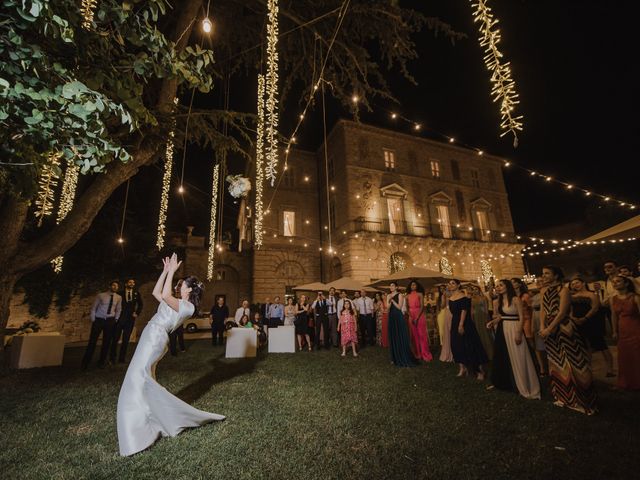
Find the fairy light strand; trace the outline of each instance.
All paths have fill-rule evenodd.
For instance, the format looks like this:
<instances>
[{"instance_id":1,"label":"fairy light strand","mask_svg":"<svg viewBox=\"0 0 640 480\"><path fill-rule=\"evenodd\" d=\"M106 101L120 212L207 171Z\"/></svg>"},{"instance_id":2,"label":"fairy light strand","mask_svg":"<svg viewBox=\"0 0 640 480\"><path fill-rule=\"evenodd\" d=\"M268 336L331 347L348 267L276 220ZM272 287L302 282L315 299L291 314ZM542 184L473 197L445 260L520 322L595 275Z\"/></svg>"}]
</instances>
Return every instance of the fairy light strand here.
<instances>
[{"instance_id":1,"label":"fairy light strand","mask_svg":"<svg viewBox=\"0 0 640 480\"><path fill-rule=\"evenodd\" d=\"M73 207L76 191L80 168L73 160L68 160L67 167L63 182L61 197L57 215L56 224L60 224L66 217ZM51 262L54 272L59 273L61 272L63 263L63 256L61 255L52 260Z\"/></svg>"},{"instance_id":2,"label":"fairy light strand","mask_svg":"<svg viewBox=\"0 0 640 480\"><path fill-rule=\"evenodd\" d=\"M49 216L53 213L55 197L55 187L57 186L59 178L58 171L59 162L61 155L60 153L51 153L48 157L48 161L43 167L40 177L38 194L35 201L36 207L35 215L38 220L38 227L42 226L43 221L45 217Z\"/></svg>"},{"instance_id":3,"label":"fairy light strand","mask_svg":"<svg viewBox=\"0 0 640 480\"><path fill-rule=\"evenodd\" d=\"M175 129L175 122L174 120L172 130L170 131L166 147L164 167L161 195L159 216L157 232L157 238L156 245L159 251L164 247L165 242L167 213L170 187L173 167ZM177 104L178 100L176 97L173 104Z\"/></svg>"},{"instance_id":4,"label":"fairy light strand","mask_svg":"<svg viewBox=\"0 0 640 480\"><path fill-rule=\"evenodd\" d=\"M207 267L207 280L211 281L213 278L213 273L215 265L216 234L217 212L217 203L219 179L220 164L218 163L214 166L213 173L212 187L211 210L209 238L208 260Z\"/></svg>"},{"instance_id":5,"label":"fairy light strand","mask_svg":"<svg viewBox=\"0 0 640 480\"><path fill-rule=\"evenodd\" d=\"M492 84L491 94L494 103L498 102L500 106L501 123L500 127L501 131L500 138L511 132L514 137L514 147L518 146L517 131L522 131L523 125L523 116L514 114L515 107L519 102L514 81L511 72L510 63L502 60L504 56L498 48L501 38L500 31L497 27L498 21L491 12L491 8L487 4L487 0L471 0L473 9L474 23L480 23L479 28L480 37L479 42L485 53L484 59L486 67L491 73L490 80Z\"/></svg>"},{"instance_id":6,"label":"fairy light strand","mask_svg":"<svg viewBox=\"0 0 640 480\"><path fill-rule=\"evenodd\" d=\"M82 27L86 30L90 30L92 27L94 17L94 13L97 6L97 0L82 0L80 8L81 13L83 18L82 23Z\"/></svg>"},{"instance_id":7,"label":"fairy light strand","mask_svg":"<svg viewBox=\"0 0 640 480\"><path fill-rule=\"evenodd\" d=\"M265 76L259 73L258 78L257 123L256 152L256 158L255 169L256 167L255 196L254 244L257 249L261 248L263 241L263 193L264 173L263 169L264 155L264 118Z\"/></svg>"},{"instance_id":8,"label":"fairy light strand","mask_svg":"<svg viewBox=\"0 0 640 480\"><path fill-rule=\"evenodd\" d=\"M277 131L279 122L278 103L278 53L277 49L278 33L278 0L268 0L267 48L266 99L266 117L267 121L266 128L266 175L273 187L277 178L278 154L278 146Z\"/></svg>"}]
</instances>

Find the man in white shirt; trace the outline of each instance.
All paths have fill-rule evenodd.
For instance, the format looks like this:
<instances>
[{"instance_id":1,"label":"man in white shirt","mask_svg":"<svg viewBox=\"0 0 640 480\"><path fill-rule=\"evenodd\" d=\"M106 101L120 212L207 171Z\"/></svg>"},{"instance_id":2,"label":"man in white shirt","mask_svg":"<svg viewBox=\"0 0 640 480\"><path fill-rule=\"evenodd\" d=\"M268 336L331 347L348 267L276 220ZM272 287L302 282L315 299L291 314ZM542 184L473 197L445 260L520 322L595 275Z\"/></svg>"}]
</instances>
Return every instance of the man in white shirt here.
<instances>
[{"instance_id":1,"label":"man in white shirt","mask_svg":"<svg viewBox=\"0 0 640 480\"><path fill-rule=\"evenodd\" d=\"M110 290L98 294L91 309L91 319L92 323L90 336L86 350L82 362L82 368L86 369L91 361L99 337L102 333L102 344L98 367L104 368L108 352L109 352L115 324L120 317L122 306L122 297L117 293L119 289L119 282L113 281L110 286Z\"/></svg>"},{"instance_id":2,"label":"man in white shirt","mask_svg":"<svg viewBox=\"0 0 640 480\"><path fill-rule=\"evenodd\" d=\"M376 324L374 316L374 307L373 300L367 296L365 291L363 289L354 301L357 306L359 314L358 317L360 326L362 330L362 337L361 348L365 347L367 343L372 346L375 345L376 339Z\"/></svg>"},{"instance_id":3,"label":"man in white shirt","mask_svg":"<svg viewBox=\"0 0 640 480\"><path fill-rule=\"evenodd\" d=\"M250 320L251 319L250 314L249 303L246 299L242 302L242 306L237 309L234 318L236 324L240 326L240 321L243 316L246 315L249 319Z\"/></svg>"}]
</instances>

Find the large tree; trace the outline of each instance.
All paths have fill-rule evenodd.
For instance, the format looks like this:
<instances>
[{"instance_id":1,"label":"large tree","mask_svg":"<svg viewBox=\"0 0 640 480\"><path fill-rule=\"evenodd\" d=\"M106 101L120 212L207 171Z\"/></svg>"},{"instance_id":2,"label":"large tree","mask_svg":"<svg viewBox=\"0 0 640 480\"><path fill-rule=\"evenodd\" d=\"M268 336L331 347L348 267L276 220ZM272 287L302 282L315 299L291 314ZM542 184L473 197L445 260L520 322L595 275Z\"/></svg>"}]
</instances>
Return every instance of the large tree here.
<instances>
[{"instance_id":1,"label":"large tree","mask_svg":"<svg viewBox=\"0 0 640 480\"><path fill-rule=\"evenodd\" d=\"M207 7L202 0L183 0L171 3L164 0L97 0L93 17L87 22L80 9L80 0L0 0L0 231L4 237L0 251L0 335L8 320L10 299L17 280L63 254L81 238L113 191L142 167L162 157L169 131L175 126L179 144L187 117L190 123L188 140L210 147L248 151L250 115L219 110L190 110L173 102L184 91L210 92L216 79L242 71L257 71L262 61L267 0L216 0L212 11L215 33L212 38L202 35L199 26ZM391 97L383 72L390 69L401 71L411 81L406 64L416 56L411 36L425 26L455 37L448 25L401 7L394 0L281 0L279 52L283 95L293 91L308 91L327 51L332 46L324 74L333 94L347 105L354 90L366 101L374 96ZM50 222L35 230L32 211L40 180L55 154L80 166L83 176L74 207L60 225ZM223 135L222 122L232 125L231 134Z\"/></svg>"}]
</instances>

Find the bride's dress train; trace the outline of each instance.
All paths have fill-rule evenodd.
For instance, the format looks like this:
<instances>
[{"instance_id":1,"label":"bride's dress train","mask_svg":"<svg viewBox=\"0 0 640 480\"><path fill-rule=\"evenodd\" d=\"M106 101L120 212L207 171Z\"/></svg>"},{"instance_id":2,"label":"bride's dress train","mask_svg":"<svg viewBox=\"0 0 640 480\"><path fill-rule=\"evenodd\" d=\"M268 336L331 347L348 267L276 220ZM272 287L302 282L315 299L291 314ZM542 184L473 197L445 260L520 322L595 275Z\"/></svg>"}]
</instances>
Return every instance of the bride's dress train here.
<instances>
[{"instance_id":1,"label":"bride's dress train","mask_svg":"<svg viewBox=\"0 0 640 480\"><path fill-rule=\"evenodd\" d=\"M168 334L182 324L184 320L193 314L194 306L185 300L180 300L178 313L164 302L160 303L157 312L144 329L126 374L119 396L117 410L117 427L120 455L129 456L148 448L161 436L176 436L184 429L199 426L217 420L224 420L224 416L199 410L182 401L170 393L155 380L155 367L167 350Z\"/></svg>"}]
</instances>

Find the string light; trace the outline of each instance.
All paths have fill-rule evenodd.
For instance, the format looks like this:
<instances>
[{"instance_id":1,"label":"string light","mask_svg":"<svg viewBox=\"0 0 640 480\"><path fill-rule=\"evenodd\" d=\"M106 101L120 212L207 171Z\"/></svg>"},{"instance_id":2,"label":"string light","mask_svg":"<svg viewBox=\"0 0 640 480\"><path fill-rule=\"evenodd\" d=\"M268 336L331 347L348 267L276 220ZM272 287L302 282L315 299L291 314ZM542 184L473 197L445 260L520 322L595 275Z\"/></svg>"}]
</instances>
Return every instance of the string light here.
<instances>
[{"instance_id":1,"label":"string light","mask_svg":"<svg viewBox=\"0 0 640 480\"><path fill-rule=\"evenodd\" d=\"M266 131L266 175L273 187L275 183L277 175L278 153L278 141L277 137L278 119L278 54L277 50L278 30L278 0L268 0L267 48L266 100L266 116L267 120Z\"/></svg>"},{"instance_id":2,"label":"string light","mask_svg":"<svg viewBox=\"0 0 640 480\"><path fill-rule=\"evenodd\" d=\"M173 166L175 127L175 121L174 119L171 131L170 131L166 147L164 167L159 216L158 225L156 246L160 251L164 246L166 231L166 224L168 204L170 186ZM178 99L177 96L174 100L174 104L178 104Z\"/></svg>"},{"instance_id":3,"label":"string light","mask_svg":"<svg viewBox=\"0 0 640 480\"><path fill-rule=\"evenodd\" d=\"M202 28L205 33L211 33L212 29L213 29L213 25L210 19L207 16L202 22Z\"/></svg>"},{"instance_id":4,"label":"string light","mask_svg":"<svg viewBox=\"0 0 640 480\"><path fill-rule=\"evenodd\" d=\"M124 242L123 232L125 223L127 207L128 203L128 196L130 185L130 179L128 179L127 182L126 186L125 199L124 203L123 208L121 223L119 235L117 241L119 244L123 244Z\"/></svg>"},{"instance_id":5,"label":"string light","mask_svg":"<svg viewBox=\"0 0 640 480\"><path fill-rule=\"evenodd\" d=\"M94 17L94 13L97 6L97 0L82 0L81 4L80 9L83 19L81 26L86 30L91 30Z\"/></svg>"},{"instance_id":6,"label":"string light","mask_svg":"<svg viewBox=\"0 0 640 480\"><path fill-rule=\"evenodd\" d=\"M519 103L514 81L511 74L510 63L502 61L503 55L498 49L498 45L501 39L500 30L496 27L499 21L493 15L487 4L487 0L471 0L473 9L474 23L479 23L480 41L480 46L484 48L485 54L484 59L486 67L491 73L492 88L491 93L494 103L499 101L501 120L500 127L502 131L499 136L502 137L508 133L512 133L514 137L513 147L518 147L517 131L522 131L523 123L523 116L517 116L513 113L515 106Z\"/></svg>"},{"instance_id":7,"label":"string light","mask_svg":"<svg viewBox=\"0 0 640 480\"><path fill-rule=\"evenodd\" d=\"M60 203L57 216L56 223L59 224L64 220L73 207L80 168L75 163L73 160L68 160L62 188ZM56 273L60 273L62 269L63 259L62 255L55 258L51 261L53 268Z\"/></svg>"},{"instance_id":8,"label":"string light","mask_svg":"<svg viewBox=\"0 0 640 480\"><path fill-rule=\"evenodd\" d=\"M396 253L395 253L390 256L388 263L388 270L389 274L393 274L405 270L407 266L406 262L402 256Z\"/></svg>"},{"instance_id":9,"label":"string light","mask_svg":"<svg viewBox=\"0 0 640 480\"><path fill-rule=\"evenodd\" d=\"M217 210L217 203L220 165L218 162L214 167L213 172L211 208L209 239L208 259L207 268L207 280L211 281L213 277L213 272L215 264L215 249Z\"/></svg>"},{"instance_id":10,"label":"string light","mask_svg":"<svg viewBox=\"0 0 640 480\"><path fill-rule=\"evenodd\" d=\"M262 246L263 240L263 190L264 174L263 170L264 152L264 127L265 115L264 108L265 86L265 79L263 75L259 73L258 77L257 126L256 149L256 176L255 211L256 213L254 223L255 228L254 239L254 246L258 249Z\"/></svg>"},{"instance_id":11,"label":"string light","mask_svg":"<svg viewBox=\"0 0 640 480\"><path fill-rule=\"evenodd\" d=\"M57 186L59 178L59 161L62 153L52 153L48 155L48 161L43 167L39 180L39 187L38 194L35 201L36 207L35 215L38 220L38 227L42 226L44 217L49 216L53 213L53 206L55 199L55 187Z\"/></svg>"}]
</instances>

